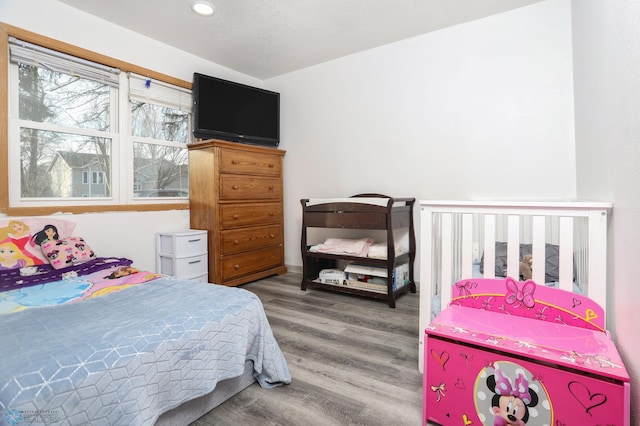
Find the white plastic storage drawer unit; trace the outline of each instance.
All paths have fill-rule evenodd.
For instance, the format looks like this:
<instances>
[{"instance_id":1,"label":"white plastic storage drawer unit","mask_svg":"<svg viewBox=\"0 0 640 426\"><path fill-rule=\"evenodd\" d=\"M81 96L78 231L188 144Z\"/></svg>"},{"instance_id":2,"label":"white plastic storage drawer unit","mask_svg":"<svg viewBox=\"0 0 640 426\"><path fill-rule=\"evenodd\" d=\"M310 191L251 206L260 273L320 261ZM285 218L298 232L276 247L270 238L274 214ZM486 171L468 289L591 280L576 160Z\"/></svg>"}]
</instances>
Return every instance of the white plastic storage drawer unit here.
<instances>
[{"instance_id":1,"label":"white plastic storage drawer unit","mask_svg":"<svg viewBox=\"0 0 640 426\"><path fill-rule=\"evenodd\" d=\"M171 275L182 278L208 282L208 264L207 241L207 231L190 229L170 232L160 232L156 234L156 272Z\"/></svg>"}]
</instances>

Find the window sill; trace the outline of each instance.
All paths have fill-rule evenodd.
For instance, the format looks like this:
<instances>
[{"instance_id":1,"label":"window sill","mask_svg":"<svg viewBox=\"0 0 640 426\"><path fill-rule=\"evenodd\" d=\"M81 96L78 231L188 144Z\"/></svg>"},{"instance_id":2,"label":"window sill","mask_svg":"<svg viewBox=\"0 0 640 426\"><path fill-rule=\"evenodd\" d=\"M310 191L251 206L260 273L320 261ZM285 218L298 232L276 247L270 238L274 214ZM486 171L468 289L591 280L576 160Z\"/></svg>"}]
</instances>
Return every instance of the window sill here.
<instances>
[{"instance_id":1,"label":"window sill","mask_svg":"<svg viewBox=\"0 0 640 426\"><path fill-rule=\"evenodd\" d=\"M182 210L189 210L189 205L188 201L183 203L167 204L147 204L125 205L94 205L90 206L42 207L18 207L0 208L0 214L4 214L11 217L20 216L42 216L60 213L69 213L73 214L90 213L120 212L125 211L136 211L140 212L151 211Z\"/></svg>"}]
</instances>

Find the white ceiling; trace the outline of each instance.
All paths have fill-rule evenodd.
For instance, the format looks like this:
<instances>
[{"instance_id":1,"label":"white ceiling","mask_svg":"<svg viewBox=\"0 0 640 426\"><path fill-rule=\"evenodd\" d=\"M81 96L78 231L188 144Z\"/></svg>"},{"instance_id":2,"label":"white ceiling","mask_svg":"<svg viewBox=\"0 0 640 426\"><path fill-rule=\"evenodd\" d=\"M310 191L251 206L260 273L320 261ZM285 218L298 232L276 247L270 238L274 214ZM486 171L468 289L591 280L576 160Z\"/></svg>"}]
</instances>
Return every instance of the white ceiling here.
<instances>
[{"instance_id":1,"label":"white ceiling","mask_svg":"<svg viewBox=\"0 0 640 426\"><path fill-rule=\"evenodd\" d=\"M192 0L59 0L64 3L116 24L239 72L263 80L354 53L440 29L485 17L542 1L538 0L210 0L216 11L211 17L197 16L191 9Z\"/></svg>"}]
</instances>

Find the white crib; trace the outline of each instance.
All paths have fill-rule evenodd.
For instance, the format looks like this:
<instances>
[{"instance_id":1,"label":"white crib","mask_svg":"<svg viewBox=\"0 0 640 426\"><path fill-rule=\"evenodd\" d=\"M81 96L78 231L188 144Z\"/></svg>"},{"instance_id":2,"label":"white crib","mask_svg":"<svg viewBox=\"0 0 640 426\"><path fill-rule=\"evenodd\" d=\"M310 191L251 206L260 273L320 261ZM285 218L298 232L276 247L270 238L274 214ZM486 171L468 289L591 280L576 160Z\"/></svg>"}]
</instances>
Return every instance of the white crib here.
<instances>
[{"instance_id":1,"label":"white crib","mask_svg":"<svg viewBox=\"0 0 640 426\"><path fill-rule=\"evenodd\" d=\"M505 242L507 250L506 275L518 279L521 244L530 244L533 263L532 279L537 283L543 283L589 296L606 310L607 223L612 204L605 202L526 202L468 201L429 201L420 201L421 212L420 235L420 269L419 370L423 370L424 336L425 328L437 313L447 306L452 297L452 285L460 279L478 277L493 278L502 271L495 271L496 242ZM545 280L546 255L545 250L548 245L553 245L558 252L558 277L556 283ZM483 273L479 272L481 259Z\"/></svg>"}]
</instances>

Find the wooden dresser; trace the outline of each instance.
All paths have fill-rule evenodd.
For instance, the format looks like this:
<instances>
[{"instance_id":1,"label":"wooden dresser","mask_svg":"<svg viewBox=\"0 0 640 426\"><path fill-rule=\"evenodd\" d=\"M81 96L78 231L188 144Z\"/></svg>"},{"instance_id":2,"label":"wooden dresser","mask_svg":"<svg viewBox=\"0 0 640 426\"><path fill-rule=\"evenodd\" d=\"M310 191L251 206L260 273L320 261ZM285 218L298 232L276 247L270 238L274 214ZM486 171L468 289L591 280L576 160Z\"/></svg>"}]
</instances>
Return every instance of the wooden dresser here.
<instances>
[{"instance_id":1,"label":"wooden dresser","mask_svg":"<svg viewBox=\"0 0 640 426\"><path fill-rule=\"evenodd\" d=\"M283 197L283 180L282 165L285 151L276 149L218 140L209 140L189 144L190 214L190 227L208 231L209 282L231 286L239 285L271 275L287 273L284 264Z\"/></svg>"}]
</instances>

